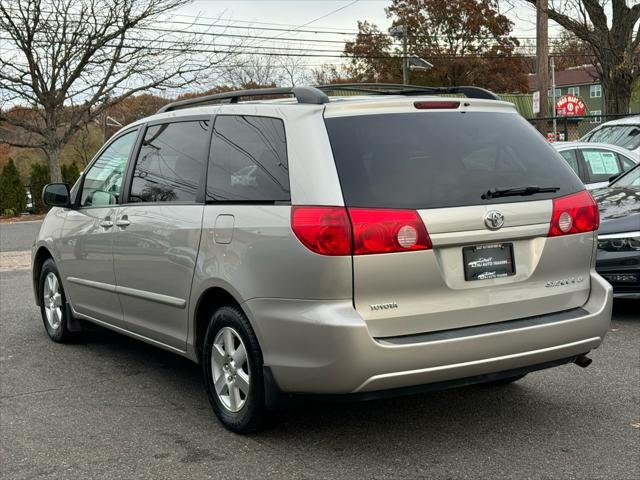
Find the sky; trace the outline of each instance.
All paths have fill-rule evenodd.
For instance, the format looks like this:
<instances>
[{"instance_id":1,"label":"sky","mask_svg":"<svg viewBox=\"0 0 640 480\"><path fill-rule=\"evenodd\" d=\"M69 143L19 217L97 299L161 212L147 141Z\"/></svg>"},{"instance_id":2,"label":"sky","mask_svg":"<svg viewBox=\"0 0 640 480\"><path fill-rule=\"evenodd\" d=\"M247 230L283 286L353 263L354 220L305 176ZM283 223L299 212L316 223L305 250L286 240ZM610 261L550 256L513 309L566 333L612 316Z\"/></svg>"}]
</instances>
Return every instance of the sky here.
<instances>
[{"instance_id":1,"label":"sky","mask_svg":"<svg viewBox=\"0 0 640 480\"><path fill-rule=\"evenodd\" d=\"M211 32L221 32L271 37L271 39L253 39L249 41L253 51L275 53L284 51L294 53L314 51L312 55L301 60L310 68L329 64L338 65L346 63L344 58L338 58L342 52L345 41L353 39L357 30L357 20L366 20L376 24L385 33L392 22L385 14L385 7L389 6L391 0L195 0L188 5L172 13L168 21L197 22L199 26L193 26L188 29L207 29ZM514 22L513 35L527 39L532 45L535 37L535 11L523 5L503 12ZM218 37L217 44L238 42L237 38ZM550 36L557 35L557 29L550 23ZM500 2L505 10L508 2ZM224 29L224 24L233 26Z\"/></svg>"},{"instance_id":2,"label":"sky","mask_svg":"<svg viewBox=\"0 0 640 480\"><path fill-rule=\"evenodd\" d=\"M356 30L357 20L368 20L385 29L391 24L383 9L390 4L390 0L243 0L196 0L177 12L184 14L217 17L221 15L228 19L235 20L303 25L320 17L324 17L310 24L318 28L332 28L352 30ZM514 31L516 35L533 35L535 31L535 13L528 7L522 7L507 13L515 24Z\"/></svg>"}]
</instances>

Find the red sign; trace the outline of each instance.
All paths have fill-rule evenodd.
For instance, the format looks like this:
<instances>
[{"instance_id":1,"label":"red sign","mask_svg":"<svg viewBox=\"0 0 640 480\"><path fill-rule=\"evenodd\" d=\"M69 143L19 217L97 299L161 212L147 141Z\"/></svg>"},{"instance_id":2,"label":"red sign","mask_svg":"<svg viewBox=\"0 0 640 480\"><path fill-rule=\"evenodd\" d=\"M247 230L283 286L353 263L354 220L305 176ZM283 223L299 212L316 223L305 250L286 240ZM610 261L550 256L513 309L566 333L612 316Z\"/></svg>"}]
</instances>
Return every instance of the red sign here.
<instances>
[{"instance_id":1,"label":"red sign","mask_svg":"<svg viewBox=\"0 0 640 480\"><path fill-rule=\"evenodd\" d=\"M585 114L586 107L583 101L579 98L573 95L565 95L559 99L556 103L556 115L561 116L581 116Z\"/></svg>"}]
</instances>

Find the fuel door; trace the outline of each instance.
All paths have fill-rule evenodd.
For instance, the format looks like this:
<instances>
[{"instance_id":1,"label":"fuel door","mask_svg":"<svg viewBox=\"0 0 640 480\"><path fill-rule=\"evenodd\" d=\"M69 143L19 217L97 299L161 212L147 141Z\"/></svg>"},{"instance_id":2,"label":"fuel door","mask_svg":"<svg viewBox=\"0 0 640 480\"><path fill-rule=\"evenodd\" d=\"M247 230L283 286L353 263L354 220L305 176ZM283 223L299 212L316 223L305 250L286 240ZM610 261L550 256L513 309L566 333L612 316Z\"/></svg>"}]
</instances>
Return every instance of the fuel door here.
<instances>
[{"instance_id":1,"label":"fuel door","mask_svg":"<svg viewBox=\"0 0 640 480\"><path fill-rule=\"evenodd\" d=\"M214 226L214 239L216 243L221 244L230 244L233 238L233 234L235 221L235 216L228 214L221 214L217 216Z\"/></svg>"}]
</instances>

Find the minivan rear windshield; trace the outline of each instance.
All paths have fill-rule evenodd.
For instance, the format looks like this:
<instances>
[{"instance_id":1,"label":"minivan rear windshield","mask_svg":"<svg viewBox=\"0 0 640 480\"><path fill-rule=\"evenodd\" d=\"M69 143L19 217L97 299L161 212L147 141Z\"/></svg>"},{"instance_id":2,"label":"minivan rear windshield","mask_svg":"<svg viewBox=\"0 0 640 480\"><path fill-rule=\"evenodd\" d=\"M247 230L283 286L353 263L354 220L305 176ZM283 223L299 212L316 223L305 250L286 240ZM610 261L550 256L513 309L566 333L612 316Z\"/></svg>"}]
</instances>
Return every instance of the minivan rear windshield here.
<instances>
[{"instance_id":1,"label":"minivan rear windshield","mask_svg":"<svg viewBox=\"0 0 640 480\"><path fill-rule=\"evenodd\" d=\"M531 125L517 114L481 112L412 112L408 113L363 115L327 118L326 123L346 206L380 208L435 208L538 200L558 197L582 190L584 186L566 163ZM558 187L556 192L543 192L525 196L510 196L482 199L483 193L498 188L516 188L525 186Z\"/></svg>"}]
</instances>

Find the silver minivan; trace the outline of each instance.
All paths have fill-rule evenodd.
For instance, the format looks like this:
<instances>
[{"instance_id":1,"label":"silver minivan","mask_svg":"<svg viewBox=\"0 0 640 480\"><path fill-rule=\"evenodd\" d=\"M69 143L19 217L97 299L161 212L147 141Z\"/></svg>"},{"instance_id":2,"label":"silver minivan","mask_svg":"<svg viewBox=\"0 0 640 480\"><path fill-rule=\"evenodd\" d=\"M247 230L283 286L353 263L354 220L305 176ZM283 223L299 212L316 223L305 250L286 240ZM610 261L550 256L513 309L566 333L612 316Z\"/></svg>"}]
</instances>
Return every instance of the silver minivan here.
<instances>
[{"instance_id":1,"label":"silver minivan","mask_svg":"<svg viewBox=\"0 0 640 480\"><path fill-rule=\"evenodd\" d=\"M598 207L570 167L512 107L487 91L476 87L438 88L346 84L339 89L367 94L328 98L329 87L303 87L233 92L172 103L156 114L123 128L103 147L73 187L53 183L44 188L44 201L53 207L45 219L33 249L33 285L47 333L55 341L64 342L90 321L200 362L212 408L227 428L241 433L258 429L271 409L286 406L284 400L299 395L364 399L479 383L505 384L522 378L526 373L570 362L588 366L587 353L601 344L611 321L612 287L594 271Z\"/></svg>"}]
</instances>

